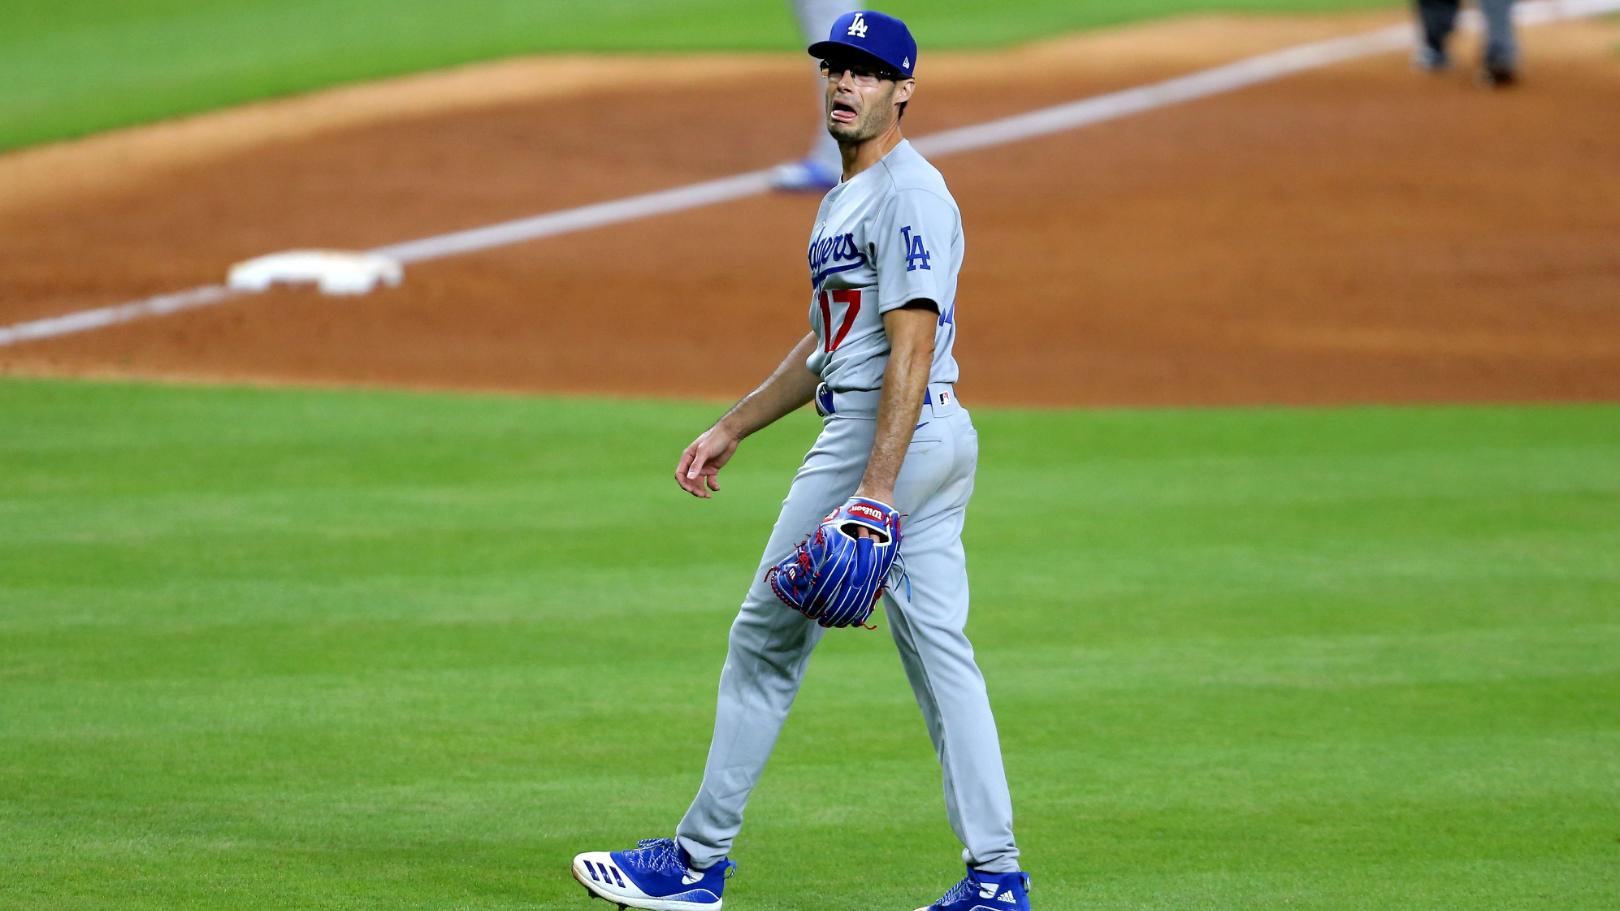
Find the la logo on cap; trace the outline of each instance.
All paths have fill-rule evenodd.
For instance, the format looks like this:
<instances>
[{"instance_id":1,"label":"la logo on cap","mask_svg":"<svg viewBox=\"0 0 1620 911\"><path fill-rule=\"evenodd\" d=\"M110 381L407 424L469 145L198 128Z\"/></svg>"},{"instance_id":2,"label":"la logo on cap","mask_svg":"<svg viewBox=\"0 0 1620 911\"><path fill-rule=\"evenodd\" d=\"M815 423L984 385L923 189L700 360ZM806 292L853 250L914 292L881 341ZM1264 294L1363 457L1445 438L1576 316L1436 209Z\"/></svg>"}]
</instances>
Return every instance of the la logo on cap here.
<instances>
[{"instance_id":1,"label":"la logo on cap","mask_svg":"<svg viewBox=\"0 0 1620 911\"><path fill-rule=\"evenodd\" d=\"M865 22L863 13L857 12L847 32L847 34L862 38L866 37L868 28Z\"/></svg>"}]
</instances>

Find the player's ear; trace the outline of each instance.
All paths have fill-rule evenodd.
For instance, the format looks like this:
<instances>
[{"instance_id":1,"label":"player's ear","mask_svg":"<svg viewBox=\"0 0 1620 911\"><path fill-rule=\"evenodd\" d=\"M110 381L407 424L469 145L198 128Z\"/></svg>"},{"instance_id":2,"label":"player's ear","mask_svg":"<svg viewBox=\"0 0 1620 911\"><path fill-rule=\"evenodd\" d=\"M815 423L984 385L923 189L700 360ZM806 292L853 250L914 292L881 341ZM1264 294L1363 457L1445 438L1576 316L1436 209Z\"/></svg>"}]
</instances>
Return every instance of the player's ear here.
<instances>
[{"instance_id":1,"label":"player's ear","mask_svg":"<svg viewBox=\"0 0 1620 911\"><path fill-rule=\"evenodd\" d=\"M909 101L914 92L915 84L915 80L908 78L901 81L897 84L893 100L897 103L903 103Z\"/></svg>"}]
</instances>

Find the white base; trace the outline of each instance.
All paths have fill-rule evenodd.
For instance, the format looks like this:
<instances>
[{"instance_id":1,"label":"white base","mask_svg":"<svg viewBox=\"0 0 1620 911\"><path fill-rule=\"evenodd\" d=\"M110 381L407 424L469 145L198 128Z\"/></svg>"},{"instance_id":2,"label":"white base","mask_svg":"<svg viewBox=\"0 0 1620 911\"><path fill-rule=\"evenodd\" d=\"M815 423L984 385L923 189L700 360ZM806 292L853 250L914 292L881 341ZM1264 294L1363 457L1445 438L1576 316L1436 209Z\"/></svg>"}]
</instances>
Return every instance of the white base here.
<instances>
[{"instance_id":1,"label":"white base","mask_svg":"<svg viewBox=\"0 0 1620 911\"><path fill-rule=\"evenodd\" d=\"M403 267L397 260L375 254L319 250L294 250L265 255L231 266L227 282L230 289L260 293L275 284L316 284L322 293L330 295L357 295L369 293L379 285L398 286L403 279Z\"/></svg>"}]
</instances>

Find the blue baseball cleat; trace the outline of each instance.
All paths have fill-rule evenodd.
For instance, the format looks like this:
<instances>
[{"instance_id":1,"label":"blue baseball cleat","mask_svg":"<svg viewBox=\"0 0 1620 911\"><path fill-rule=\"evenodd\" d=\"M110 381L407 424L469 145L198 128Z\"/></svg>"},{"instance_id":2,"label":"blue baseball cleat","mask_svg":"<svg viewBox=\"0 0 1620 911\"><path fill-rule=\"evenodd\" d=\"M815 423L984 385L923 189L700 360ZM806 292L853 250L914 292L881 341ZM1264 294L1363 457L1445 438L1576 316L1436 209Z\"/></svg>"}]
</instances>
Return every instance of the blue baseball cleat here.
<instances>
[{"instance_id":1,"label":"blue baseball cleat","mask_svg":"<svg viewBox=\"0 0 1620 911\"><path fill-rule=\"evenodd\" d=\"M826 192L839 184L842 178L841 169L835 169L828 163L813 156L781 165L773 171L771 181L773 189L786 192Z\"/></svg>"},{"instance_id":2,"label":"blue baseball cleat","mask_svg":"<svg viewBox=\"0 0 1620 911\"><path fill-rule=\"evenodd\" d=\"M969 867L965 878L950 890L938 902L917 911L1030 911L1028 896L1030 888L1030 876L1023 872L994 874L977 871Z\"/></svg>"},{"instance_id":3,"label":"blue baseball cleat","mask_svg":"<svg viewBox=\"0 0 1620 911\"><path fill-rule=\"evenodd\" d=\"M607 852L587 852L576 856L572 865L573 876L586 888L588 893L624 908L646 909L650 911L720 911L724 882L736 865L731 861L723 860L704 870L691 870L688 853L671 838L640 840L636 850Z\"/></svg>"}]
</instances>

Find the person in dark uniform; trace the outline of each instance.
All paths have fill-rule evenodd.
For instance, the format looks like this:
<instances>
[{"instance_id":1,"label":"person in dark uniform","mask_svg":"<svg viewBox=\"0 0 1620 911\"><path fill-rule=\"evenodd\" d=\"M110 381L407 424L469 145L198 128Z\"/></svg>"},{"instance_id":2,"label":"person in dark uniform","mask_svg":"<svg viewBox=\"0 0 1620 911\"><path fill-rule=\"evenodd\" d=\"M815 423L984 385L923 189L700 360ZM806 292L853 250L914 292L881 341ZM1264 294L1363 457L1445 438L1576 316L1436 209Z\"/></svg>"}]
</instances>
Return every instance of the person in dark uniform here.
<instances>
[{"instance_id":1,"label":"person in dark uniform","mask_svg":"<svg viewBox=\"0 0 1620 911\"><path fill-rule=\"evenodd\" d=\"M1517 80L1518 51L1512 25L1511 0L1478 0L1486 25L1486 43L1479 80L1488 86L1501 87L1513 84ZM1415 0L1417 13L1424 41L1415 54L1414 63L1418 68L1432 72L1443 72L1451 67L1446 43L1454 30L1460 7L1460 0Z\"/></svg>"}]
</instances>

